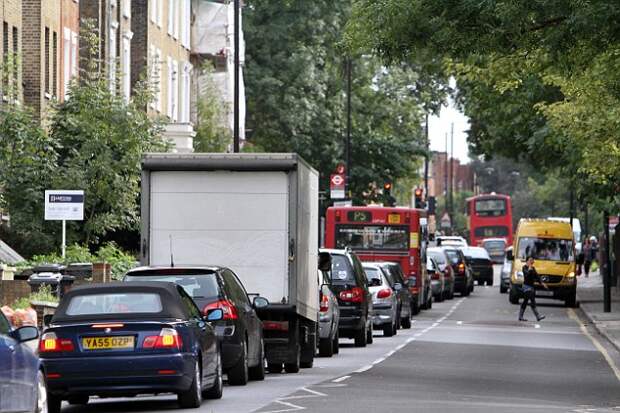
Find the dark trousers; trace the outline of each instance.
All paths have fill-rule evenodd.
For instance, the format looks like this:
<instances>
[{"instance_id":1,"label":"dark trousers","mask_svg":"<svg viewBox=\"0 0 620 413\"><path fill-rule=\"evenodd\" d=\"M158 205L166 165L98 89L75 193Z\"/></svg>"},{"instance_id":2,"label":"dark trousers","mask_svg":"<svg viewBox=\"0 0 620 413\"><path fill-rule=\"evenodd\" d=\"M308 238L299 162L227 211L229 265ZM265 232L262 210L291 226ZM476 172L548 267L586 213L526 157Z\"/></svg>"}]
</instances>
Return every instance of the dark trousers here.
<instances>
[{"instance_id":1,"label":"dark trousers","mask_svg":"<svg viewBox=\"0 0 620 413\"><path fill-rule=\"evenodd\" d=\"M589 275L590 268L592 263L591 261L585 261L584 264L584 269L586 277L590 276Z\"/></svg>"},{"instance_id":2,"label":"dark trousers","mask_svg":"<svg viewBox=\"0 0 620 413\"><path fill-rule=\"evenodd\" d=\"M520 310L520 318L522 317L527 307L528 303L528 301L530 305L532 309L532 310L537 318L539 317L539 313L538 313L536 304L535 295L535 291L536 290L532 289L526 292L524 291L522 292L523 300Z\"/></svg>"}]
</instances>

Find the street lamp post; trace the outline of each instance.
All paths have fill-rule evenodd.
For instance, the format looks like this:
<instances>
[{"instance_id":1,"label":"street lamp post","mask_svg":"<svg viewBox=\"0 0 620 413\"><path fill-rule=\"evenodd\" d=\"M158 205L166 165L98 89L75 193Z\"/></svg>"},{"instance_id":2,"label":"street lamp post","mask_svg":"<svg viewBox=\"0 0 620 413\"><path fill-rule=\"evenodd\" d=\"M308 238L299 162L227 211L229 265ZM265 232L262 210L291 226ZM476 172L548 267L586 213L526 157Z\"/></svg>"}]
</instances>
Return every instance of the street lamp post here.
<instances>
[{"instance_id":1,"label":"street lamp post","mask_svg":"<svg viewBox=\"0 0 620 413\"><path fill-rule=\"evenodd\" d=\"M233 142L234 149L233 147L234 153L238 153L240 150L240 129L239 125L240 119L239 107L240 87L240 59L239 55L240 33L240 0L234 0L234 103L233 101L234 109Z\"/></svg>"}]
</instances>

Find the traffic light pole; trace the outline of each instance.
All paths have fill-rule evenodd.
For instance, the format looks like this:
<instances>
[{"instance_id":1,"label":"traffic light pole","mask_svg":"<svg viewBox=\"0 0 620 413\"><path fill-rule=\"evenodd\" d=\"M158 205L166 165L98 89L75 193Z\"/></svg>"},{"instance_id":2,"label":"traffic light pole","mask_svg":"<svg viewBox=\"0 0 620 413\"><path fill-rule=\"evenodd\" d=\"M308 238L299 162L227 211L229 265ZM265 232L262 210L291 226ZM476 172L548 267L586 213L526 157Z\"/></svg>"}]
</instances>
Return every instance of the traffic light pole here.
<instances>
[{"instance_id":1,"label":"traffic light pole","mask_svg":"<svg viewBox=\"0 0 620 413\"><path fill-rule=\"evenodd\" d=\"M351 88L352 78L352 65L351 58L347 56L346 61L347 95L346 112L347 110L346 138L345 146L346 158L346 191L349 192L351 175L351 129L352 123L351 116L351 94L352 86Z\"/></svg>"},{"instance_id":2,"label":"traffic light pole","mask_svg":"<svg viewBox=\"0 0 620 413\"><path fill-rule=\"evenodd\" d=\"M429 116L426 112L425 123L425 129L426 147L426 151L424 165L424 195L428 203L429 191L428 193L429 187L428 188L429 181L428 183L429 177L429 158L430 154L429 152L430 148L429 135Z\"/></svg>"}]
</instances>

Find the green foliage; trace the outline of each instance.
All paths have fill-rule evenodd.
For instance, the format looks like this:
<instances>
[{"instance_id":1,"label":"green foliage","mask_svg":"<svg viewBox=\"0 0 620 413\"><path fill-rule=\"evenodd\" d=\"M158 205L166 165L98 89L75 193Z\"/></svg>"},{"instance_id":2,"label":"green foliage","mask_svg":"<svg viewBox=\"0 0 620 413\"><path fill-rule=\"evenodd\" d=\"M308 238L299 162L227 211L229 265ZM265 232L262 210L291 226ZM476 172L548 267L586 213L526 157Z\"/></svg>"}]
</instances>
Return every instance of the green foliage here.
<instances>
[{"instance_id":1,"label":"green foliage","mask_svg":"<svg viewBox=\"0 0 620 413\"><path fill-rule=\"evenodd\" d=\"M125 273L136 265L136 257L120 249L114 242L110 242L103 245L98 251L96 255L97 261L111 264L112 278L118 280L122 278Z\"/></svg>"},{"instance_id":2,"label":"green foliage","mask_svg":"<svg viewBox=\"0 0 620 413\"><path fill-rule=\"evenodd\" d=\"M52 293L51 286L43 284L39 288L37 292L32 293L27 297L23 297L15 301L11 307L13 310L24 309L31 307L31 302L35 301L46 302L58 303L59 299L56 295Z\"/></svg>"},{"instance_id":3,"label":"green foliage","mask_svg":"<svg viewBox=\"0 0 620 413\"><path fill-rule=\"evenodd\" d=\"M195 127L196 136L194 136L194 152L224 152L233 140L230 131L227 127L227 109L224 102L221 97L221 93L216 84L213 78L213 69L212 65L206 64L200 70L200 95L197 105L197 121Z\"/></svg>"}]
</instances>

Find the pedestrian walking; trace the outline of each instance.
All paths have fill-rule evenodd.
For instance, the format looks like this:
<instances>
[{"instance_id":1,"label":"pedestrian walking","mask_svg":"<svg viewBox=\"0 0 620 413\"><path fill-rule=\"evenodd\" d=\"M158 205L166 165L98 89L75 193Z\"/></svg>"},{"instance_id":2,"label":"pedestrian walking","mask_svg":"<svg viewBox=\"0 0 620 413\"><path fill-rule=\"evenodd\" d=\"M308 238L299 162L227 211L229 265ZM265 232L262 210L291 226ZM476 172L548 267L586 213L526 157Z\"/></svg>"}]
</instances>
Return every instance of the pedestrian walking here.
<instances>
[{"instance_id":1,"label":"pedestrian walking","mask_svg":"<svg viewBox=\"0 0 620 413\"><path fill-rule=\"evenodd\" d=\"M589 273L590 269L593 259L593 246L589 238L586 238L585 242L582 249L583 253L584 267L585 278L589 277Z\"/></svg>"},{"instance_id":2,"label":"pedestrian walking","mask_svg":"<svg viewBox=\"0 0 620 413\"><path fill-rule=\"evenodd\" d=\"M538 322L542 320L546 317L540 314L537 309L535 298L535 282L540 282L544 288L548 290L547 286L540 278L534 266L534 260L531 256L527 258L526 263L522 269L524 280L521 290L523 297L523 302L520 308L519 317L519 321L528 321L523 317L529 301L529 303L533 312Z\"/></svg>"}]
</instances>

